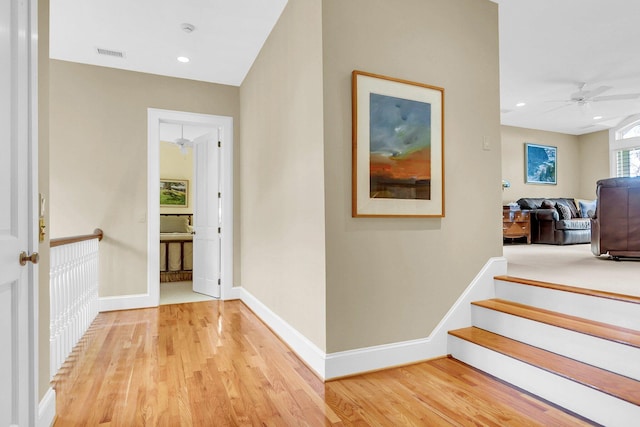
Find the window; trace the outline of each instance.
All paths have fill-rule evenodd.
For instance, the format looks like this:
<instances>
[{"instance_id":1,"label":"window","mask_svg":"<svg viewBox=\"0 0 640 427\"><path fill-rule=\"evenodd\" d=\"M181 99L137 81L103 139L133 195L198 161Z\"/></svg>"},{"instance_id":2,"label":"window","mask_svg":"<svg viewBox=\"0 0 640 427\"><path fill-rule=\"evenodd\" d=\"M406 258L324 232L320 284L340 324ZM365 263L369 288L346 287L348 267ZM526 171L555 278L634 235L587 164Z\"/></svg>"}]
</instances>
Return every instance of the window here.
<instances>
[{"instance_id":1,"label":"window","mask_svg":"<svg viewBox=\"0 0 640 427\"><path fill-rule=\"evenodd\" d=\"M640 137L640 124L637 124L629 129L628 129L621 132L621 139L627 139L631 138Z\"/></svg>"},{"instance_id":2,"label":"window","mask_svg":"<svg viewBox=\"0 0 640 427\"><path fill-rule=\"evenodd\" d=\"M620 150L616 151L616 177L636 177L640 176L640 147L628 150Z\"/></svg>"},{"instance_id":3,"label":"window","mask_svg":"<svg viewBox=\"0 0 640 427\"><path fill-rule=\"evenodd\" d=\"M610 135L610 150L611 172L611 177L636 177L640 176L640 116L636 116L626 119L619 127L612 129Z\"/></svg>"}]
</instances>

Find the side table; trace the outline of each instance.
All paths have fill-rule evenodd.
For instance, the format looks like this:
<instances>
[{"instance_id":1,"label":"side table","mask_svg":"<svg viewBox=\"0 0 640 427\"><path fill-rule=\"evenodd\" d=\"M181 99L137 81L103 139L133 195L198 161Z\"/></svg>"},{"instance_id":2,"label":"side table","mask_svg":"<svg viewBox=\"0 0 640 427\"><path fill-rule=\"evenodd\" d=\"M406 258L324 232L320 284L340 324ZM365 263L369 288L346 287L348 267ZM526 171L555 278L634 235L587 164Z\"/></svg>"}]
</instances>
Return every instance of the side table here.
<instances>
[{"instance_id":1,"label":"side table","mask_svg":"<svg viewBox=\"0 0 640 427\"><path fill-rule=\"evenodd\" d=\"M510 238L510 239L526 237L527 244L531 244L531 237L530 214L529 210L512 210L507 206L503 208L503 239Z\"/></svg>"}]
</instances>

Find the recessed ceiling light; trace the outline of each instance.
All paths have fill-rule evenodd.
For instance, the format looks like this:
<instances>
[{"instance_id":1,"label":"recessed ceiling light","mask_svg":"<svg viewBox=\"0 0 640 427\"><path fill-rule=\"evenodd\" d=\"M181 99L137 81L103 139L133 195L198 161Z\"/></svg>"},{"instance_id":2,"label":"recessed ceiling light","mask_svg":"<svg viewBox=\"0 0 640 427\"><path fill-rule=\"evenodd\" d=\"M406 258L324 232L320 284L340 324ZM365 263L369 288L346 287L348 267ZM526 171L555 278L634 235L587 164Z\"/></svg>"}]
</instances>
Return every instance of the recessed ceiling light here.
<instances>
[{"instance_id":1,"label":"recessed ceiling light","mask_svg":"<svg viewBox=\"0 0 640 427\"><path fill-rule=\"evenodd\" d=\"M603 116L597 115L599 116L594 116L593 119L595 120L599 120L603 118Z\"/></svg>"},{"instance_id":2,"label":"recessed ceiling light","mask_svg":"<svg viewBox=\"0 0 640 427\"><path fill-rule=\"evenodd\" d=\"M518 102L516 105L516 107L522 107L526 105L526 103L524 102Z\"/></svg>"},{"instance_id":3,"label":"recessed ceiling light","mask_svg":"<svg viewBox=\"0 0 640 427\"><path fill-rule=\"evenodd\" d=\"M187 63L191 60L188 57L181 56L177 57L178 62Z\"/></svg>"}]
</instances>

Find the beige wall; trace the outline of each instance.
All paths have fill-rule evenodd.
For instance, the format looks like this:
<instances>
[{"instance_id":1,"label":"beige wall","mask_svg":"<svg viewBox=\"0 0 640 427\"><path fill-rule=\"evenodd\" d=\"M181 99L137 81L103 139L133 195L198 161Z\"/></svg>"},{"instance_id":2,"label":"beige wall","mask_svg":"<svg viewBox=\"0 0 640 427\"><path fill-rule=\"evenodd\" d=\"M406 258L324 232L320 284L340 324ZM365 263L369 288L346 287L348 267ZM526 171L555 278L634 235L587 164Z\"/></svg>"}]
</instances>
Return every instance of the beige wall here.
<instances>
[{"instance_id":1,"label":"beige wall","mask_svg":"<svg viewBox=\"0 0 640 427\"><path fill-rule=\"evenodd\" d=\"M582 135L579 138L579 150L580 164L579 177L580 185L578 198L587 199L595 199L596 183L598 180L610 177L609 148L609 131L605 130L598 132Z\"/></svg>"},{"instance_id":2,"label":"beige wall","mask_svg":"<svg viewBox=\"0 0 640 427\"><path fill-rule=\"evenodd\" d=\"M38 181L39 193L43 195L46 201L45 207L49 206L49 68L49 0L38 0ZM50 312L49 283L50 279L49 220L49 207L45 211L45 221L47 226L45 240L40 243L38 251L40 255L38 271L39 276L38 305L38 400L42 399L50 386L50 324Z\"/></svg>"},{"instance_id":3,"label":"beige wall","mask_svg":"<svg viewBox=\"0 0 640 427\"><path fill-rule=\"evenodd\" d=\"M502 142L502 178L507 180L511 183L511 187L504 190L502 194L504 204L514 202L522 197L569 197L576 198L580 193L580 174L581 162L579 141L577 136L558 133L514 127L501 126ZM539 184L525 184L525 143L532 143L557 147L557 185Z\"/></svg>"},{"instance_id":4,"label":"beige wall","mask_svg":"<svg viewBox=\"0 0 640 427\"><path fill-rule=\"evenodd\" d=\"M242 286L321 349L325 350L325 255L323 130L322 125L322 45L320 0L290 0L278 22L242 85L240 91L242 124L241 161L241 247Z\"/></svg>"},{"instance_id":5,"label":"beige wall","mask_svg":"<svg viewBox=\"0 0 640 427\"><path fill-rule=\"evenodd\" d=\"M609 149L608 130L577 136L537 130L506 126L501 126L502 142L502 177L511 182L511 187L503 190L503 203L513 202L522 197L570 197L584 199L595 199L595 181L609 176ZM554 146L558 147L557 154L557 185L526 184L524 179L525 171L524 148L525 142Z\"/></svg>"},{"instance_id":6,"label":"beige wall","mask_svg":"<svg viewBox=\"0 0 640 427\"><path fill-rule=\"evenodd\" d=\"M234 87L66 62L50 60L50 181L51 233L53 237L90 233L97 227L104 229L105 237L100 245L100 297L145 293L147 288L147 234L146 230L147 194L147 108L153 108L229 116L234 118L236 145L239 137L239 89Z\"/></svg>"},{"instance_id":7,"label":"beige wall","mask_svg":"<svg viewBox=\"0 0 640 427\"><path fill-rule=\"evenodd\" d=\"M489 258L502 255L500 226L501 162L499 115L498 8L493 2L476 0L350 0L324 0L323 5L324 118L327 272L327 352L333 352L427 337ZM351 218L351 72L355 69L438 86L445 88L445 171L446 217L441 219ZM481 149L485 135L491 144L491 151Z\"/></svg>"},{"instance_id":8,"label":"beige wall","mask_svg":"<svg viewBox=\"0 0 640 427\"><path fill-rule=\"evenodd\" d=\"M161 179L174 179L187 180L188 184L187 207L160 207L160 213L163 214L175 213L180 214L193 213L194 195L194 189L195 189L193 177L194 166L193 161L193 150L190 146L186 148L186 154L182 153L177 145L164 141L160 141L159 159L160 163L159 170Z\"/></svg>"}]
</instances>

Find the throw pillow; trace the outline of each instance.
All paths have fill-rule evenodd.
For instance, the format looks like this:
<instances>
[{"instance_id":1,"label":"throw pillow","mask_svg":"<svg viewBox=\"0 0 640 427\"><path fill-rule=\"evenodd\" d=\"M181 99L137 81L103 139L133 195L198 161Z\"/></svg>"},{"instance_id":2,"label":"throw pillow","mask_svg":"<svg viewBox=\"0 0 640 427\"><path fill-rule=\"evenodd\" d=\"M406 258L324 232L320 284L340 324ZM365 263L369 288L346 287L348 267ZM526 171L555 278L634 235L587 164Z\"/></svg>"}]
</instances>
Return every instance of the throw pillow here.
<instances>
[{"instance_id":1,"label":"throw pillow","mask_svg":"<svg viewBox=\"0 0 640 427\"><path fill-rule=\"evenodd\" d=\"M555 207L558 211L561 220L566 220L571 219L571 210L565 205L557 203Z\"/></svg>"},{"instance_id":2,"label":"throw pillow","mask_svg":"<svg viewBox=\"0 0 640 427\"><path fill-rule=\"evenodd\" d=\"M187 217L183 216L180 217L176 216L160 216L160 233L186 233L190 232L189 227L189 221Z\"/></svg>"},{"instance_id":3,"label":"throw pillow","mask_svg":"<svg viewBox=\"0 0 640 427\"><path fill-rule=\"evenodd\" d=\"M527 198L521 198L516 202L520 207L520 208L524 210L529 210L536 209L540 206L536 206L535 199Z\"/></svg>"},{"instance_id":4,"label":"throw pillow","mask_svg":"<svg viewBox=\"0 0 640 427\"><path fill-rule=\"evenodd\" d=\"M541 204L541 208L546 209L554 209L555 207L553 202L549 200L543 200L543 202Z\"/></svg>"},{"instance_id":5,"label":"throw pillow","mask_svg":"<svg viewBox=\"0 0 640 427\"><path fill-rule=\"evenodd\" d=\"M597 201L595 200L578 200L578 202L580 210L580 216L583 218L590 218L594 216L596 208L596 205Z\"/></svg>"},{"instance_id":6,"label":"throw pillow","mask_svg":"<svg viewBox=\"0 0 640 427\"><path fill-rule=\"evenodd\" d=\"M556 203L562 205L566 206L570 210L571 214L571 218L578 218L579 216L578 208L576 204L575 203L573 198L560 198L556 199L553 199Z\"/></svg>"}]
</instances>

